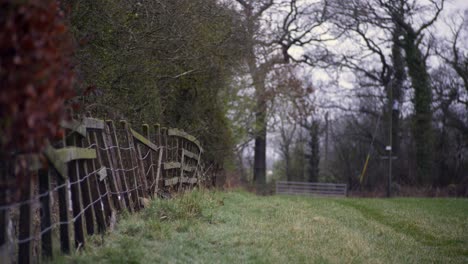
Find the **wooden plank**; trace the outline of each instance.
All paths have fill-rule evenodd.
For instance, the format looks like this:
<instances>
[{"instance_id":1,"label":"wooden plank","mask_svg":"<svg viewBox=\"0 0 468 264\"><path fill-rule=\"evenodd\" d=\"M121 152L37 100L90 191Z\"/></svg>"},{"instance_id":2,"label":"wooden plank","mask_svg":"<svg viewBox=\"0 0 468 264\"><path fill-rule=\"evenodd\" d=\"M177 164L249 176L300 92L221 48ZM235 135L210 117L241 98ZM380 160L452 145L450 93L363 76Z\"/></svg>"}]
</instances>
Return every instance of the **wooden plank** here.
<instances>
[{"instance_id":1,"label":"wooden plank","mask_svg":"<svg viewBox=\"0 0 468 264\"><path fill-rule=\"evenodd\" d=\"M117 168L124 168L124 164L120 148L120 143L117 137L116 128L113 121L110 120L106 121L107 125L106 131L108 132L108 141L107 146L115 146L115 148L109 149L110 156L114 161L113 163L115 167L114 167L113 171L120 180L121 184L122 195L127 207L130 212L134 212L134 202L132 199L131 195L128 191L129 187L128 177L126 177L127 172L123 171L118 171Z\"/></svg>"},{"instance_id":2,"label":"wooden plank","mask_svg":"<svg viewBox=\"0 0 468 264\"><path fill-rule=\"evenodd\" d=\"M163 168L166 170L175 169L180 169L181 167L181 163L179 162L167 162L163 164ZM185 171L190 172L195 171L196 167L192 166L184 165L183 168Z\"/></svg>"},{"instance_id":3,"label":"wooden plank","mask_svg":"<svg viewBox=\"0 0 468 264\"><path fill-rule=\"evenodd\" d=\"M18 263L33 263L33 244L34 240L29 238L32 236L33 222L33 215L31 203L25 203L20 206L19 227L19 240L25 240L19 244L18 259ZM26 175L26 171L22 171L22 178L26 179L30 177L28 180L24 180L23 185L20 191L21 201L27 201L31 199L33 190L34 175Z\"/></svg>"},{"instance_id":4,"label":"wooden plank","mask_svg":"<svg viewBox=\"0 0 468 264\"><path fill-rule=\"evenodd\" d=\"M183 186L184 173L184 169L181 169L180 172L180 176L179 174L180 180L179 189L181 190ZM184 163L185 159L184 150L185 149L181 148L181 165L183 168L185 164Z\"/></svg>"},{"instance_id":5,"label":"wooden plank","mask_svg":"<svg viewBox=\"0 0 468 264\"><path fill-rule=\"evenodd\" d=\"M198 160L199 155L189 151L185 149L183 149L183 152L185 156L193 159Z\"/></svg>"},{"instance_id":6,"label":"wooden plank","mask_svg":"<svg viewBox=\"0 0 468 264\"><path fill-rule=\"evenodd\" d=\"M97 228L98 232L101 234L105 233L106 227L104 211L104 202L99 191L99 182L97 177L93 177L89 180L90 192L91 198L93 202L93 206L94 210L93 209L94 216L96 220ZM94 160L85 160L85 170L88 174L91 171L96 171L96 166ZM94 202L99 200L99 202L95 203Z\"/></svg>"},{"instance_id":7,"label":"wooden plank","mask_svg":"<svg viewBox=\"0 0 468 264\"><path fill-rule=\"evenodd\" d=\"M169 159L168 160L169 155L168 150L168 142L167 129L166 127L162 127L161 130L161 146L163 147L163 151L162 166L164 166L163 164L167 162ZM168 178L169 174L169 172L165 170L162 170L162 178L163 180ZM164 185L161 187L165 187L165 184L161 184Z\"/></svg>"},{"instance_id":8,"label":"wooden plank","mask_svg":"<svg viewBox=\"0 0 468 264\"><path fill-rule=\"evenodd\" d=\"M69 210L69 194L67 186L65 186L58 189L59 218L60 223L60 247L62 252L66 254L70 252L70 237L69 228L70 230L69 224L70 225L68 212ZM54 171L56 175L57 185L62 186L68 182L64 177L57 174L61 173L54 168Z\"/></svg>"},{"instance_id":9,"label":"wooden plank","mask_svg":"<svg viewBox=\"0 0 468 264\"><path fill-rule=\"evenodd\" d=\"M139 141L141 143L154 150L154 151L158 151L158 147L153 143L142 135L137 132L131 128L129 128L129 130L133 137ZM147 123L146 126L148 126Z\"/></svg>"},{"instance_id":10,"label":"wooden plank","mask_svg":"<svg viewBox=\"0 0 468 264\"><path fill-rule=\"evenodd\" d=\"M70 186L71 192L72 208L74 223L74 233L75 247L80 248L85 245L84 226L84 220L82 212L83 206L81 198L82 196L81 187L79 183L80 179L79 171L80 161L76 160L71 160L68 164L68 174L70 178ZM78 135L72 134L73 135L67 138L66 143L68 146L73 145L77 145L77 139Z\"/></svg>"},{"instance_id":11,"label":"wooden plank","mask_svg":"<svg viewBox=\"0 0 468 264\"><path fill-rule=\"evenodd\" d=\"M82 123L83 126L88 129L97 129L102 130L105 128L105 124L104 120L102 120L94 118L86 117L88 118L83 118Z\"/></svg>"},{"instance_id":12,"label":"wooden plank","mask_svg":"<svg viewBox=\"0 0 468 264\"><path fill-rule=\"evenodd\" d=\"M139 167L137 162L135 160L136 156L135 151L136 153L135 146L131 143L133 142L133 138L129 131L129 127L127 122L125 120L121 120L120 122L122 130L124 130L123 135L124 140L128 149L125 151L126 163L131 171L129 171L129 178L131 179L133 186L130 186L132 190L130 194L134 201L135 209L142 209L143 205L140 202L140 197L143 197L142 184L140 184L140 179L139 170L135 169ZM126 174L127 176L127 171Z\"/></svg>"},{"instance_id":13,"label":"wooden plank","mask_svg":"<svg viewBox=\"0 0 468 264\"><path fill-rule=\"evenodd\" d=\"M167 162L163 164L164 169L166 170L180 168L181 166L180 162Z\"/></svg>"},{"instance_id":14,"label":"wooden plank","mask_svg":"<svg viewBox=\"0 0 468 264\"><path fill-rule=\"evenodd\" d=\"M135 160L139 168L140 172L139 174L141 182L143 183L142 189L143 197L148 197L148 195L152 193L149 189L148 179L146 174L145 161L143 160L147 154L143 154L142 148L143 146L137 142L135 142L135 138L134 136L131 140L136 149L136 155ZM152 144L149 140L140 135L144 139L150 143ZM131 127L129 131L132 131ZM139 140L141 144L141 142L139 139L138 142ZM145 145L147 144L142 144ZM147 156L146 159L148 158Z\"/></svg>"},{"instance_id":15,"label":"wooden plank","mask_svg":"<svg viewBox=\"0 0 468 264\"><path fill-rule=\"evenodd\" d=\"M72 120L67 120L63 121L60 123L61 127L65 128L71 131L73 131L83 136L86 136L86 127L79 121L74 119Z\"/></svg>"},{"instance_id":16,"label":"wooden plank","mask_svg":"<svg viewBox=\"0 0 468 264\"><path fill-rule=\"evenodd\" d=\"M193 136L189 134L184 131L175 128L172 128L168 129L168 135L171 136L175 136L184 138L192 142L197 145L201 152L203 152L203 150L199 141Z\"/></svg>"},{"instance_id":17,"label":"wooden plank","mask_svg":"<svg viewBox=\"0 0 468 264\"><path fill-rule=\"evenodd\" d=\"M163 157L163 145L161 135L161 128L160 124L156 123L153 127L154 135L154 143L158 146L159 150L158 158L157 162L156 181L155 187L154 192L155 190L154 196L157 197L157 195L159 188L159 183L161 176L161 169Z\"/></svg>"},{"instance_id":18,"label":"wooden plank","mask_svg":"<svg viewBox=\"0 0 468 264\"><path fill-rule=\"evenodd\" d=\"M106 217L107 215L109 218L109 226L111 221L110 220L114 214L115 210L110 197L107 181L107 168L99 164L100 168L96 175L89 179L91 199L93 203L94 214L99 234L104 234L107 228ZM99 156L99 152L97 136L95 132L96 130L102 133L105 128L105 121L91 118L91 114L88 112L83 123L88 129L86 140L87 146L89 148L91 147L95 149L97 156ZM95 164L100 161L97 159L85 160L85 170L87 173L97 171L98 165Z\"/></svg>"},{"instance_id":19,"label":"wooden plank","mask_svg":"<svg viewBox=\"0 0 468 264\"><path fill-rule=\"evenodd\" d=\"M183 177L180 180L180 182L184 183L193 184L197 182L197 178Z\"/></svg>"},{"instance_id":20,"label":"wooden plank","mask_svg":"<svg viewBox=\"0 0 468 264\"><path fill-rule=\"evenodd\" d=\"M160 178L161 172L161 168L163 155L163 151L161 148L159 151L158 166L156 175L156 179L155 194L157 193L159 185ZM156 195L155 196L156 198Z\"/></svg>"},{"instance_id":21,"label":"wooden plank","mask_svg":"<svg viewBox=\"0 0 468 264\"><path fill-rule=\"evenodd\" d=\"M136 161L138 168L139 166L139 176L140 180L143 184L142 189L142 197L146 197L151 193L149 189L148 178L147 180L146 169L144 163L145 163L142 159L144 158L143 153L141 149L142 147L139 143L135 143L136 150L137 150L135 154L137 155L135 158L135 163Z\"/></svg>"},{"instance_id":22,"label":"wooden plank","mask_svg":"<svg viewBox=\"0 0 468 264\"><path fill-rule=\"evenodd\" d=\"M55 149L49 144L44 151L44 153L47 158L52 164L63 178L68 178L68 174L67 163L73 160L84 159L96 159L96 151L93 149L89 149L73 147L67 147L59 149Z\"/></svg>"},{"instance_id":23,"label":"wooden plank","mask_svg":"<svg viewBox=\"0 0 468 264\"><path fill-rule=\"evenodd\" d=\"M84 213L87 235L91 235L95 233L95 228L94 207L92 206L93 200L91 196L90 178L95 178L99 176L96 174L90 175L88 178L88 174L95 171L88 171L86 164L85 166L85 161L78 161L78 168L81 181L80 186L82 194L83 208L86 208ZM85 138L79 137L81 138L77 138L77 147L83 147ZM87 177L84 180L83 177Z\"/></svg>"},{"instance_id":24,"label":"wooden plank","mask_svg":"<svg viewBox=\"0 0 468 264\"><path fill-rule=\"evenodd\" d=\"M3 262L8 263L13 263L12 254L11 255L13 245L10 241L9 234L10 234L9 229L11 220L10 217L10 210L6 209L0 209L0 258ZM0 182L3 183L0 187L0 206L8 206L11 202L12 194L11 182L15 180L13 176L14 174L14 169L11 161L6 159L0 159Z\"/></svg>"},{"instance_id":25,"label":"wooden plank","mask_svg":"<svg viewBox=\"0 0 468 264\"><path fill-rule=\"evenodd\" d=\"M172 186L178 183L179 181L179 177L172 177L174 178L166 179L164 180L165 184L165 186Z\"/></svg>"},{"instance_id":26,"label":"wooden plank","mask_svg":"<svg viewBox=\"0 0 468 264\"><path fill-rule=\"evenodd\" d=\"M112 201L113 208L119 211L126 209L123 199L121 199L120 194L121 190L116 176L114 170L112 170L112 166L109 154L107 151L108 147L104 139L104 135L105 131L101 130L95 130L93 134L95 138L99 151L98 160L101 166L108 168L107 174L108 176L104 182L106 187L112 194L109 195ZM102 191L104 191L101 186Z\"/></svg>"},{"instance_id":27,"label":"wooden plank","mask_svg":"<svg viewBox=\"0 0 468 264\"><path fill-rule=\"evenodd\" d=\"M183 170L188 172L192 172L196 170L196 167L187 165L184 165L183 168Z\"/></svg>"},{"instance_id":28,"label":"wooden plank","mask_svg":"<svg viewBox=\"0 0 468 264\"><path fill-rule=\"evenodd\" d=\"M152 184L148 184L149 192L152 197L156 197L153 195L156 193L156 189L153 188L156 184L156 177L153 163L154 161L154 157L153 152L157 151L149 147L150 154L149 152L149 162L146 162L148 168L150 171L148 176L147 174L147 180ZM150 134L150 128L148 124L143 124L142 127L143 133L146 138L150 141L151 141ZM146 172L146 167L145 169L145 174Z\"/></svg>"},{"instance_id":29,"label":"wooden plank","mask_svg":"<svg viewBox=\"0 0 468 264\"><path fill-rule=\"evenodd\" d=\"M41 227L41 248L42 256L46 259L52 259L53 253L52 229L48 229L52 226L51 216L51 212L50 193L40 197L41 211L40 217ZM48 169L41 169L38 171L39 189L39 194L43 194L48 192L51 190L50 181L51 176Z\"/></svg>"},{"instance_id":30,"label":"wooden plank","mask_svg":"<svg viewBox=\"0 0 468 264\"><path fill-rule=\"evenodd\" d=\"M100 204L95 204L95 211L97 215L97 220L100 221L99 227L99 232L104 233L108 225L107 218L111 217L114 207L111 199L111 195L107 194L103 195L108 192L107 182L98 180L97 178L93 178L92 180L93 192L93 199L97 199L98 197L102 200ZM102 154L98 151L97 138L94 131L90 130L87 138L89 146L93 145L97 153L97 159L88 160L88 171L95 171L97 168L102 166L101 159Z\"/></svg>"}]
</instances>

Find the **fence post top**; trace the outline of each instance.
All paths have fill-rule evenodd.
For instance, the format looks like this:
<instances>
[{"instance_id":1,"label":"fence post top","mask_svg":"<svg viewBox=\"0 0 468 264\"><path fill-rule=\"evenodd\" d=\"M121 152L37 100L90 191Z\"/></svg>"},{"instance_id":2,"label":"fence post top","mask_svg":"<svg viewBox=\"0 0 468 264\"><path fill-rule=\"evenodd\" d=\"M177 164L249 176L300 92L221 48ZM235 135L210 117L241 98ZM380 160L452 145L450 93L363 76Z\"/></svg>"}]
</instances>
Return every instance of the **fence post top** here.
<instances>
[{"instance_id":1,"label":"fence post top","mask_svg":"<svg viewBox=\"0 0 468 264\"><path fill-rule=\"evenodd\" d=\"M120 123L123 128L128 128L128 122L125 120L120 120Z\"/></svg>"}]
</instances>

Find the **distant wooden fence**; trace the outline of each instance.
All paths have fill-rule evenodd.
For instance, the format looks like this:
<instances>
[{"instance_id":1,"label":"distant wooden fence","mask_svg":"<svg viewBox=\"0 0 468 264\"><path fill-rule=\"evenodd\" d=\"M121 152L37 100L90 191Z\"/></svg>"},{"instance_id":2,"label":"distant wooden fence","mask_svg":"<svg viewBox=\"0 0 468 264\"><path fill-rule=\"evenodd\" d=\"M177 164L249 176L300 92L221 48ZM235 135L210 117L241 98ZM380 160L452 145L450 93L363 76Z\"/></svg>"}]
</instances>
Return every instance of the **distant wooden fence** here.
<instances>
[{"instance_id":1,"label":"distant wooden fence","mask_svg":"<svg viewBox=\"0 0 468 264\"><path fill-rule=\"evenodd\" d=\"M205 178L201 158L203 151L200 143L196 138L181 130L144 124L141 128L141 133L134 130L125 120L116 124L112 121L88 117L63 123L68 133L64 140L48 146L44 153L36 155L18 155L15 164L2 164L0 175L0 263L25 263L40 262L41 258L53 258L55 243L60 243L60 252L69 253L75 248L81 248L86 245L86 235L103 234L115 223L115 214L123 210L134 212L139 210L145 205L145 199L158 196L212 182ZM22 181L15 181L20 178L28 180Z\"/></svg>"},{"instance_id":2,"label":"distant wooden fence","mask_svg":"<svg viewBox=\"0 0 468 264\"><path fill-rule=\"evenodd\" d=\"M347 196L347 184L322 183L303 182L283 181L276 181L276 194L300 195L321 196L327 196L342 197Z\"/></svg>"}]
</instances>

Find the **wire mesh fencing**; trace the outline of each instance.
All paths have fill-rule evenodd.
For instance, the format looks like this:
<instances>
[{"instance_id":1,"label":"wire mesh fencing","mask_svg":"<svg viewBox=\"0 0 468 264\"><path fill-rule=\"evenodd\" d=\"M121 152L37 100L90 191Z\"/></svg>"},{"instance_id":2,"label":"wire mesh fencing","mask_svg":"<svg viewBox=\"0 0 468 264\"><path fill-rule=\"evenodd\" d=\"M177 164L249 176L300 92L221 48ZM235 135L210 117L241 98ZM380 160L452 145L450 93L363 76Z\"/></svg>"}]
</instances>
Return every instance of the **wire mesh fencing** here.
<instances>
[{"instance_id":1,"label":"wire mesh fencing","mask_svg":"<svg viewBox=\"0 0 468 264\"><path fill-rule=\"evenodd\" d=\"M86 237L95 234L103 234L112 229L116 218L116 214L122 211L135 212L145 207L145 200L171 193L193 188L198 185L206 185L211 182L201 160L203 149L196 138L181 130L144 124L138 132L125 121L115 123L110 120L100 120L89 116L61 124L68 132L62 141L51 144L43 153L15 156L13 160L2 163L0 174L0 259L2 263L28 263L37 262L45 258L53 258L56 253L67 253L86 246Z\"/></svg>"}]
</instances>

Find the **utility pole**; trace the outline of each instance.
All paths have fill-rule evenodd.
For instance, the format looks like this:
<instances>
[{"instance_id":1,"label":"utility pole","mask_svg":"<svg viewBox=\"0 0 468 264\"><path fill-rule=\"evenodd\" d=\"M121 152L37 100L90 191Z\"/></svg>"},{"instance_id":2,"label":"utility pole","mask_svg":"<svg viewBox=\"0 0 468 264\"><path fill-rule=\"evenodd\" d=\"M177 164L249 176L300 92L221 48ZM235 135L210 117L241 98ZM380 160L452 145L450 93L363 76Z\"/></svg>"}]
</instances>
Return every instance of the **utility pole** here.
<instances>
[{"instance_id":1,"label":"utility pole","mask_svg":"<svg viewBox=\"0 0 468 264\"><path fill-rule=\"evenodd\" d=\"M329 126L328 114L330 113L326 112L325 115L325 163L327 166L328 167L328 135L328 124Z\"/></svg>"},{"instance_id":2,"label":"utility pole","mask_svg":"<svg viewBox=\"0 0 468 264\"><path fill-rule=\"evenodd\" d=\"M390 91L389 92L389 139L389 143L387 147L388 152L388 157L389 163L388 172L387 193L387 197L391 197L391 191L392 171L392 146L393 146L392 142L393 138L392 137L393 107L393 84L389 86Z\"/></svg>"}]
</instances>

